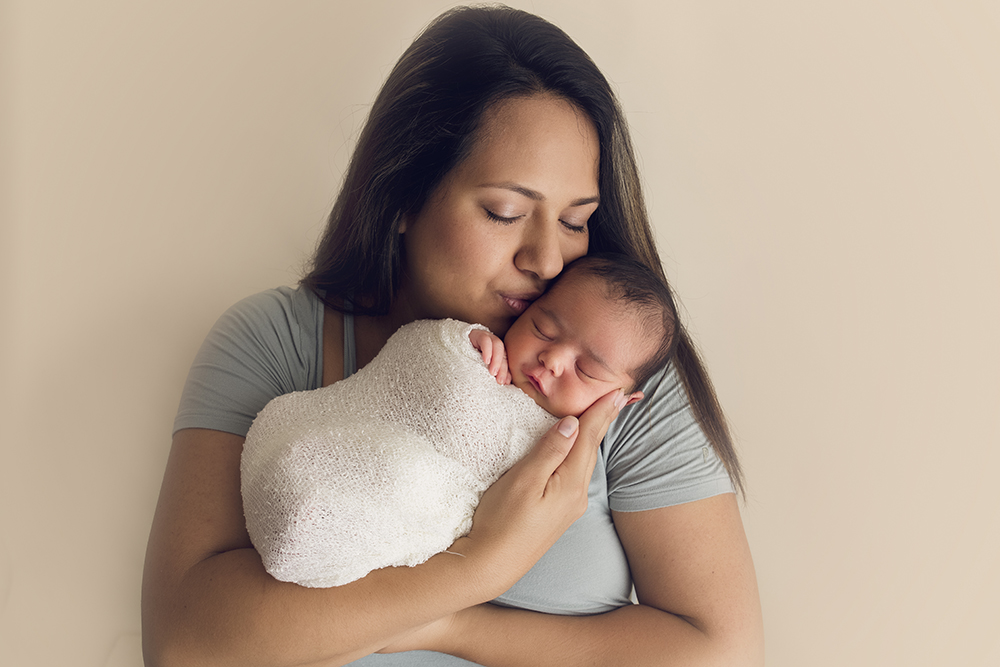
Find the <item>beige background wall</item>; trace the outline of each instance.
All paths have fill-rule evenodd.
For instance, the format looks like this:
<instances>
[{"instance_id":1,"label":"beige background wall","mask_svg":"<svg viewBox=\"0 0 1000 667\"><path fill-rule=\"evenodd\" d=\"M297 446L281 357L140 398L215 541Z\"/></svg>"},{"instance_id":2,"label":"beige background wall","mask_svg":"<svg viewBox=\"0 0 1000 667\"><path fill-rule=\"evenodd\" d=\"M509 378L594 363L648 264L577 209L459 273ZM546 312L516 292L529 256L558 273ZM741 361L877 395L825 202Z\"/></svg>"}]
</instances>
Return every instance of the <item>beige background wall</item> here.
<instances>
[{"instance_id":1,"label":"beige background wall","mask_svg":"<svg viewBox=\"0 0 1000 667\"><path fill-rule=\"evenodd\" d=\"M633 127L664 258L738 434L751 489L744 516L759 573L770 665L1000 665L1000 504L996 495L1000 453L1000 6L995 0L765 0L760 2L540 0L513 3L555 20L586 48L617 86ZM26 0L0 5L0 155L0 350L0 665L138 667L139 587L146 537L169 444L170 424L187 366L213 319L238 298L270 286L293 283L323 223L359 124L380 82L407 42L448 2L164 2Z\"/></svg>"}]
</instances>

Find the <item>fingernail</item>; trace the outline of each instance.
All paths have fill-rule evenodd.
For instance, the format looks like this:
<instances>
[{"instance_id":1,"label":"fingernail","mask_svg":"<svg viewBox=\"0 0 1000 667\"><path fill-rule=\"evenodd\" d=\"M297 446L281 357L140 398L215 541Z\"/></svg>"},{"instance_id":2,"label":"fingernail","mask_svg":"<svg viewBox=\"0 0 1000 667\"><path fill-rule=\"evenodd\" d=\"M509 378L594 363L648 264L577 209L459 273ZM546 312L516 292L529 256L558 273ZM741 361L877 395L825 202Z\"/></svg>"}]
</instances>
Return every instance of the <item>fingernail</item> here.
<instances>
[{"instance_id":1,"label":"fingernail","mask_svg":"<svg viewBox=\"0 0 1000 667\"><path fill-rule=\"evenodd\" d=\"M561 420L557 429L564 437L568 437L576 431L577 425L577 419L574 417L566 417Z\"/></svg>"},{"instance_id":2,"label":"fingernail","mask_svg":"<svg viewBox=\"0 0 1000 667\"><path fill-rule=\"evenodd\" d=\"M618 389L618 394L614 400L614 404L619 412L624 407L627 402L627 398L626 398L622 389Z\"/></svg>"}]
</instances>

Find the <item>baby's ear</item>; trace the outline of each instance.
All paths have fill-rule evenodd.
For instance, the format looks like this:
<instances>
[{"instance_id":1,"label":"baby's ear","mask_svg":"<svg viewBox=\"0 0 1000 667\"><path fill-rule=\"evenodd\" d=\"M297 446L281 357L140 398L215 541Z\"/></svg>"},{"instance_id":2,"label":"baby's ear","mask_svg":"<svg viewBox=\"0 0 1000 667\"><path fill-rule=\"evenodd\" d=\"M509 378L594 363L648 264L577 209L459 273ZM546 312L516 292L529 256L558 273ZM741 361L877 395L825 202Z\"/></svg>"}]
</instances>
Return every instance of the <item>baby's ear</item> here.
<instances>
[{"instance_id":1,"label":"baby's ear","mask_svg":"<svg viewBox=\"0 0 1000 667\"><path fill-rule=\"evenodd\" d=\"M635 391L629 396L627 401L625 405L627 406L639 401L644 398L644 394L640 391Z\"/></svg>"}]
</instances>

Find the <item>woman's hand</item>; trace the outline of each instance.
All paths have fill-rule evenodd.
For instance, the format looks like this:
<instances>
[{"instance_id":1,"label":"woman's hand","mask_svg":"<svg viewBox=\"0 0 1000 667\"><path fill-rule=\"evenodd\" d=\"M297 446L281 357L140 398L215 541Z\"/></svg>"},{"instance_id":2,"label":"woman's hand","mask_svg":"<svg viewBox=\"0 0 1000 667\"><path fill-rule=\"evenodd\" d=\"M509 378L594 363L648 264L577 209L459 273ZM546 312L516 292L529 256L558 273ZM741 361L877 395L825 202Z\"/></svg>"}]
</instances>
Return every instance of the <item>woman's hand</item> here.
<instances>
[{"instance_id":1,"label":"woman's hand","mask_svg":"<svg viewBox=\"0 0 1000 667\"><path fill-rule=\"evenodd\" d=\"M473 518L473 526L468 536L456 542L452 550L482 559L488 565L484 572L501 579L491 584L501 586L498 595L524 575L586 509L589 485L596 462L598 447L610 424L627 400L621 390L616 390L599 399L578 418L569 416L561 419L526 456L503 475L483 496Z\"/></svg>"}]
</instances>

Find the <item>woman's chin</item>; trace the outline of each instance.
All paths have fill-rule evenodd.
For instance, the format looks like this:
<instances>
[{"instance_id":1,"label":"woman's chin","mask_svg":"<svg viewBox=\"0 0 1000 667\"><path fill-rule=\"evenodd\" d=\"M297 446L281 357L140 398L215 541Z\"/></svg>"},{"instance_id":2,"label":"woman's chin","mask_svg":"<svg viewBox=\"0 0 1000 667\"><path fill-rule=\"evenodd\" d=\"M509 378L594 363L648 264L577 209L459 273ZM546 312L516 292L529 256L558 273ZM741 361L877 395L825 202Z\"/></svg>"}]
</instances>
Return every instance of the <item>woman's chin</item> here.
<instances>
[{"instance_id":1,"label":"woman's chin","mask_svg":"<svg viewBox=\"0 0 1000 667\"><path fill-rule=\"evenodd\" d=\"M489 328L490 332L501 338L504 337L516 318L499 316L501 317L495 317L488 320L481 320L478 322Z\"/></svg>"}]
</instances>

